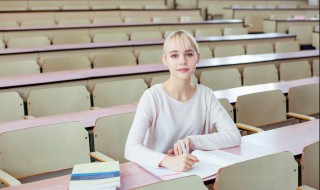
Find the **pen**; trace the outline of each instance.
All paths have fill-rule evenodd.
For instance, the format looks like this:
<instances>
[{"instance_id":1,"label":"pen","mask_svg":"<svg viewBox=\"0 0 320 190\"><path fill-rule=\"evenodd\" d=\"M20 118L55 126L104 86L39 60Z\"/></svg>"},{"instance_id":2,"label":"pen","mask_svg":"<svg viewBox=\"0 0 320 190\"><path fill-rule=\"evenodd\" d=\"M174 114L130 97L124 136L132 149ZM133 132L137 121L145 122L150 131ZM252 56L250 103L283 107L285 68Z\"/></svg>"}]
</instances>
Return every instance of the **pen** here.
<instances>
[{"instance_id":1,"label":"pen","mask_svg":"<svg viewBox=\"0 0 320 190\"><path fill-rule=\"evenodd\" d=\"M184 140L179 140L177 141L180 146L181 146L183 154L188 154L188 152L183 141Z\"/></svg>"}]
</instances>

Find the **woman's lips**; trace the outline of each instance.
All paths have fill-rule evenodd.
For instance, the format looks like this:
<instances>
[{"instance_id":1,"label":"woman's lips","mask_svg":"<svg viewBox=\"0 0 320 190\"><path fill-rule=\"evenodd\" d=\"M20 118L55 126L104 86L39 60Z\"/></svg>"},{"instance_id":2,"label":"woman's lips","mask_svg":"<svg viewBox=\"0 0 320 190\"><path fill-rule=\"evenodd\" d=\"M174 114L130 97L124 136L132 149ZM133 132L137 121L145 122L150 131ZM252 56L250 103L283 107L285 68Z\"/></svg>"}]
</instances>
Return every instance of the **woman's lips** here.
<instances>
[{"instance_id":1,"label":"woman's lips","mask_svg":"<svg viewBox=\"0 0 320 190\"><path fill-rule=\"evenodd\" d=\"M178 72L185 73L189 71L190 70L186 68L182 68L177 70L180 71Z\"/></svg>"}]
</instances>

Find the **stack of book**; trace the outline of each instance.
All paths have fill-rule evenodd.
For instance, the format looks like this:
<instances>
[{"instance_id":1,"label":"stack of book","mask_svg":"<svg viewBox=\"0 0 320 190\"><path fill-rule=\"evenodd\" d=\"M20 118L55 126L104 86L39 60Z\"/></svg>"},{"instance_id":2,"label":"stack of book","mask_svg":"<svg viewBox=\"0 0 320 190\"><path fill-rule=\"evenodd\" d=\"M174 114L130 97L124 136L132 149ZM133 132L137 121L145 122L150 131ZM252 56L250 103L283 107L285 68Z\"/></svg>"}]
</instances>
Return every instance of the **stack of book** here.
<instances>
[{"instance_id":1,"label":"stack of book","mask_svg":"<svg viewBox=\"0 0 320 190\"><path fill-rule=\"evenodd\" d=\"M118 161L114 161L110 162L101 162L81 164L75 165L72 172L69 186L69 190L114 190L118 187L120 187L120 169Z\"/></svg>"}]
</instances>

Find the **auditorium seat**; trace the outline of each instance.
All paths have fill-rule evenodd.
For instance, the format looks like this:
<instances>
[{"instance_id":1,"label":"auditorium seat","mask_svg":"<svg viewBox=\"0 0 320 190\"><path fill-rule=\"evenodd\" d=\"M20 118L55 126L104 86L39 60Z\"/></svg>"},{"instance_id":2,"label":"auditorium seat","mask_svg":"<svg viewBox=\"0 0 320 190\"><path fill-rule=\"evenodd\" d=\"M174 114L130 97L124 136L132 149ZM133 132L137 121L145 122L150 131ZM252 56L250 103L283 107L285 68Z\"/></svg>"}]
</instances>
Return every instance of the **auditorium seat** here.
<instances>
[{"instance_id":1,"label":"auditorium seat","mask_svg":"<svg viewBox=\"0 0 320 190\"><path fill-rule=\"evenodd\" d=\"M319 83L315 83L317 84L311 84L298 86L289 88L288 95L288 110L290 113L294 113L313 116L319 118Z\"/></svg>"},{"instance_id":2,"label":"auditorium seat","mask_svg":"<svg viewBox=\"0 0 320 190\"><path fill-rule=\"evenodd\" d=\"M139 53L138 62L139 66L141 64L157 64L162 63L162 57L163 51L161 50L145 50L147 51L142 51Z\"/></svg>"},{"instance_id":3,"label":"auditorium seat","mask_svg":"<svg viewBox=\"0 0 320 190\"><path fill-rule=\"evenodd\" d=\"M94 43L101 42L107 43L116 42L122 42L129 41L129 39L128 35L124 32L118 32L116 33L98 33L94 35L93 40Z\"/></svg>"},{"instance_id":4,"label":"auditorium seat","mask_svg":"<svg viewBox=\"0 0 320 190\"><path fill-rule=\"evenodd\" d=\"M142 5L131 5L127 4L129 5L121 5L120 4L119 9L138 9L139 10L144 9L144 6Z\"/></svg>"},{"instance_id":5,"label":"auditorium seat","mask_svg":"<svg viewBox=\"0 0 320 190\"><path fill-rule=\"evenodd\" d=\"M151 19L147 17L126 17L124 21L124 23L129 24L142 24L151 23Z\"/></svg>"},{"instance_id":6,"label":"auditorium seat","mask_svg":"<svg viewBox=\"0 0 320 190\"><path fill-rule=\"evenodd\" d=\"M220 103L225 109L233 121L234 121L234 117L233 106L232 106L227 98L222 98L218 99Z\"/></svg>"},{"instance_id":7,"label":"auditorium seat","mask_svg":"<svg viewBox=\"0 0 320 190\"><path fill-rule=\"evenodd\" d=\"M115 52L102 54L98 54L93 57L93 66L94 68L105 67L122 66L129 65L136 65L137 63L136 57L134 56L132 52L126 51L122 51L124 52Z\"/></svg>"},{"instance_id":8,"label":"auditorium seat","mask_svg":"<svg viewBox=\"0 0 320 190\"><path fill-rule=\"evenodd\" d=\"M315 60L314 60L312 64L313 74L313 76L318 76L319 78L319 59Z\"/></svg>"},{"instance_id":9,"label":"auditorium seat","mask_svg":"<svg viewBox=\"0 0 320 190\"><path fill-rule=\"evenodd\" d=\"M126 141L136 112L130 112L128 113L120 113L120 114L103 117L98 118L93 129L93 137L94 137L93 141L95 151L90 154L92 157L96 157L94 155L101 153L109 157L122 163L129 162L124 158L124 153ZM100 160L103 161L105 160Z\"/></svg>"},{"instance_id":10,"label":"auditorium seat","mask_svg":"<svg viewBox=\"0 0 320 190\"><path fill-rule=\"evenodd\" d=\"M83 19L78 18L80 19L60 19L58 22L58 26L87 26L91 24L90 20L86 18L81 18Z\"/></svg>"},{"instance_id":11,"label":"auditorium seat","mask_svg":"<svg viewBox=\"0 0 320 190\"><path fill-rule=\"evenodd\" d=\"M198 16L181 16L180 18L180 22L184 23L187 22L202 22L203 20L203 19L200 15Z\"/></svg>"},{"instance_id":12,"label":"auditorium seat","mask_svg":"<svg viewBox=\"0 0 320 190\"><path fill-rule=\"evenodd\" d=\"M258 44L248 44L246 47L246 54L252 55L255 54L261 54L270 53L274 53L273 45L270 43L260 43Z\"/></svg>"},{"instance_id":13,"label":"auditorium seat","mask_svg":"<svg viewBox=\"0 0 320 190\"><path fill-rule=\"evenodd\" d=\"M206 46L201 47L200 45L199 49L200 53L200 59L209 59L213 57L211 48Z\"/></svg>"},{"instance_id":14,"label":"auditorium seat","mask_svg":"<svg viewBox=\"0 0 320 190\"><path fill-rule=\"evenodd\" d=\"M62 10L73 10L71 11L76 10L89 10L89 7L86 5L64 5L63 7L62 5Z\"/></svg>"},{"instance_id":15,"label":"auditorium seat","mask_svg":"<svg viewBox=\"0 0 320 190\"><path fill-rule=\"evenodd\" d=\"M289 3L285 4L282 4L277 6L278 9L297 9L298 8L297 5L293 4L287 4Z\"/></svg>"},{"instance_id":16,"label":"auditorium seat","mask_svg":"<svg viewBox=\"0 0 320 190\"><path fill-rule=\"evenodd\" d=\"M40 73L40 68L38 64L35 60L27 60L23 61L1 61L0 64L0 77L6 76L23 75L32 74L36 74Z\"/></svg>"},{"instance_id":17,"label":"auditorium seat","mask_svg":"<svg viewBox=\"0 0 320 190\"><path fill-rule=\"evenodd\" d=\"M43 59L42 70L44 73L46 72L63 71L68 70L87 69L91 69L91 63L87 56L82 56L81 55L77 56L59 57L47 58Z\"/></svg>"},{"instance_id":18,"label":"auditorium seat","mask_svg":"<svg viewBox=\"0 0 320 190\"><path fill-rule=\"evenodd\" d=\"M308 61L295 61L293 62L289 62L281 63L280 66L279 70L280 80L282 81L299 79L312 77L311 76L311 67Z\"/></svg>"},{"instance_id":19,"label":"auditorium seat","mask_svg":"<svg viewBox=\"0 0 320 190\"><path fill-rule=\"evenodd\" d=\"M265 15L260 15L256 14L258 15L246 15L244 19L244 24L247 28L247 31L251 33L258 33L263 32L264 29L263 22L266 17Z\"/></svg>"},{"instance_id":20,"label":"auditorium seat","mask_svg":"<svg viewBox=\"0 0 320 190\"><path fill-rule=\"evenodd\" d=\"M149 40L154 40L163 39L162 33L159 31L134 31L131 33L130 40L132 41Z\"/></svg>"},{"instance_id":21,"label":"auditorium seat","mask_svg":"<svg viewBox=\"0 0 320 190\"><path fill-rule=\"evenodd\" d=\"M54 35L52 40L52 44L66 44L83 43L91 43L91 37L86 34L74 34L68 33L70 34L60 34Z\"/></svg>"},{"instance_id":22,"label":"auditorium seat","mask_svg":"<svg viewBox=\"0 0 320 190\"><path fill-rule=\"evenodd\" d=\"M1 152L0 163L0 175L5 173L18 180L8 180L1 177L1 181L15 182L7 185L12 186L19 185L22 181L29 182L44 179L49 176L57 176L70 173L72 168L75 164L90 163L89 138L88 133L80 122L67 122L63 123L59 123L27 128L5 132L0 134L0 148Z\"/></svg>"},{"instance_id":23,"label":"auditorium seat","mask_svg":"<svg viewBox=\"0 0 320 190\"><path fill-rule=\"evenodd\" d=\"M53 115L79 111L90 110L91 104L90 95L85 86L79 86L75 86L59 87L52 88L34 89L30 91L27 100L28 115L36 117L40 117L49 115Z\"/></svg>"},{"instance_id":24,"label":"auditorium seat","mask_svg":"<svg viewBox=\"0 0 320 190\"><path fill-rule=\"evenodd\" d=\"M51 44L51 43L47 36L31 36L29 37L13 37L8 40L7 47L10 48L29 48L34 47L47 46Z\"/></svg>"},{"instance_id":25,"label":"auditorium seat","mask_svg":"<svg viewBox=\"0 0 320 190\"><path fill-rule=\"evenodd\" d=\"M126 79L128 80L109 81L95 84L93 92L93 103L95 107L107 107L134 103L138 103L142 95L147 88L148 88L147 85L143 79Z\"/></svg>"},{"instance_id":26,"label":"auditorium seat","mask_svg":"<svg viewBox=\"0 0 320 190\"><path fill-rule=\"evenodd\" d=\"M51 27L56 25L55 21L53 20L23 20L21 24L21 27Z\"/></svg>"},{"instance_id":27,"label":"auditorium seat","mask_svg":"<svg viewBox=\"0 0 320 190\"><path fill-rule=\"evenodd\" d=\"M300 46L298 42L296 41L286 41L282 42L276 42L275 45L275 53L279 53L294 52L300 51Z\"/></svg>"},{"instance_id":28,"label":"auditorium seat","mask_svg":"<svg viewBox=\"0 0 320 190\"><path fill-rule=\"evenodd\" d=\"M236 27L232 28L226 27L223 29L223 32L224 36L235 35L243 35L248 34L248 32L246 28Z\"/></svg>"},{"instance_id":29,"label":"auditorium seat","mask_svg":"<svg viewBox=\"0 0 320 190\"><path fill-rule=\"evenodd\" d=\"M259 4L255 5L255 8L258 9L275 9L276 7L276 5L270 4Z\"/></svg>"},{"instance_id":30,"label":"auditorium seat","mask_svg":"<svg viewBox=\"0 0 320 190\"><path fill-rule=\"evenodd\" d=\"M242 45L226 45L224 46L218 46L214 48L214 57L225 57L241 55L245 55L245 51Z\"/></svg>"},{"instance_id":31,"label":"auditorium seat","mask_svg":"<svg viewBox=\"0 0 320 190\"><path fill-rule=\"evenodd\" d=\"M96 25L108 25L117 24L121 24L123 23L123 19L122 21L121 17L111 17L107 18L94 18L93 20L93 24Z\"/></svg>"},{"instance_id":32,"label":"auditorium seat","mask_svg":"<svg viewBox=\"0 0 320 190\"><path fill-rule=\"evenodd\" d=\"M4 92L0 93L0 123L3 122L7 121L20 120L24 119L24 114L25 116L24 110L24 106L23 101L19 94L16 92ZM0 169L2 169L1 166Z\"/></svg>"},{"instance_id":33,"label":"auditorium seat","mask_svg":"<svg viewBox=\"0 0 320 190\"><path fill-rule=\"evenodd\" d=\"M301 170L302 186L298 187L297 190L312 190L319 189L319 141L316 142L311 144L305 147L304 147L301 159Z\"/></svg>"},{"instance_id":34,"label":"auditorium seat","mask_svg":"<svg viewBox=\"0 0 320 190\"><path fill-rule=\"evenodd\" d=\"M158 17L153 17L153 23L177 23L179 22L179 18L175 16L156 16Z\"/></svg>"},{"instance_id":35,"label":"auditorium seat","mask_svg":"<svg viewBox=\"0 0 320 190\"><path fill-rule=\"evenodd\" d=\"M312 36L313 28L312 26L304 25L291 25L293 26L289 26L288 34L296 35L296 39L299 44L302 45L311 45L312 43Z\"/></svg>"},{"instance_id":36,"label":"auditorium seat","mask_svg":"<svg viewBox=\"0 0 320 190\"><path fill-rule=\"evenodd\" d=\"M167 9L169 8L165 5L145 5L145 9L147 10L148 9Z\"/></svg>"},{"instance_id":37,"label":"auditorium seat","mask_svg":"<svg viewBox=\"0 0 320 190\"><path fill-rule=\"evenodd\" d=\"M222 31L219 29L211 28L209 29L196 29L195 32L195 37L205 37L218 36L222 36Z\"/></svg>"},{"instance_id":38,"label":"auditorium seat","mask_svg":"<svg viewBox=\"0 0 320 190\"><path fill-rule=\"evenodd\" d=\"M215 183L213 187L214 190L233 190L235 189L240 190L257 189L262 190L279 189L295 189L298 185L298 165L294 158L293 153L286 151L251 159L237 163L221 168L216 175Z\"/></svg>"},{"instance_id":39,"label":"auditorium seat","mask_svg":"<svg viewBox=\"0 0 320 190\"><path fill-rule=\"evenodd\" d=\"M239 87L242 85L241 82L241 76L239 70L235 68L230 68L226 69L205 70L201 72L200 80L200 84L202 84L212 89L213 90L221 90L231 88Z\"/></svg>"},{"instance_id":40,"label":"auditorium seat","mask_svg":"<svg viewBox=\"0 0 320 190\"><path fill-rule=\"evenodd\" d=\"M1 38L0 40L0 49L5 49L5 45L2 40Z\"/></svg>"},{"instance_id":41,"label":"auditorium seat","mask_svg":"<svg viewBox=\"0 0 320 190\"><path fill-rule=\"evenodd\" d=\"M15 21L0 21L0 29L3 28L12 28L19 27L19 24Z\"/></svg>"},{"instance_id":42,"label":"auditorium seat","mask_svg":"<svg viewBox=\"0 0 320 190\"><path fill-rule=\"evenodd\" d=\"M245 67L243 71L243 85L252 85L270 83L279 82L279 77L277 68L272 64L267 64L269 65L250 66Z\"/></svg>"},{"instance_id":43,"label":"auditorium seat","mask_svg":"<svg viewBox=\"0 0 320 190\"><path fill-rule=\"evenodd\" d=\"M193 190L207 190L207 188L200 177L195 175L191 175L191 176L182 177L166 180L161 181L156 183L152 183L147 185L135 188L137 190L155 190L174 189Z\"/></svg>"}]
</instances>

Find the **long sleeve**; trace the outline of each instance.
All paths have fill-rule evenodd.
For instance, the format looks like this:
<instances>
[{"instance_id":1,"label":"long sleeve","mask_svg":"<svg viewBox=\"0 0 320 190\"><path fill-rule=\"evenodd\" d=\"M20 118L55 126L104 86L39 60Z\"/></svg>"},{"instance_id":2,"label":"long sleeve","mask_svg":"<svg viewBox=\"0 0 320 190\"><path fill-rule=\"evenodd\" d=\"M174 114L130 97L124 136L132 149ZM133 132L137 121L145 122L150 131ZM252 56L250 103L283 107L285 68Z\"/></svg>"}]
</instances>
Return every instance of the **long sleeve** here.
<instances>
[{"instance_id":1,"label":"long sleeve","mask_svg":"<svg viewBox=\"0 0 320 190\"><path fill-rule=\"evenodd\" d=\"M204 135L193 135L189 136L191 143L191 149L210 150L219 149L231 147L240 145L241 141L241 136L239 131L235 124L228 114L224 108L213 94L207 98L211 100L209 102L209 106L207 109L206 125L205 129L207 130ZM216 128L216 132L212 132L214 128Z\"/></svg>"},{"instance_id":2,"label":"long sleeve","mask_svg":"<svg viewBox=\"0 0 320 190\"><path fill-rule=\"evenodd\" d=\"M127 139L125 150L125 157L129 160L135 162L139 164L148 165L152 167L159 167L158 165L164 158L165 154L149 149L143 142L147 139L146 135L154 123L154 117L155 109L154 102L151 95L147 89L142 97L139 102L134 120Z\"/></svg>"}]
</instances>

